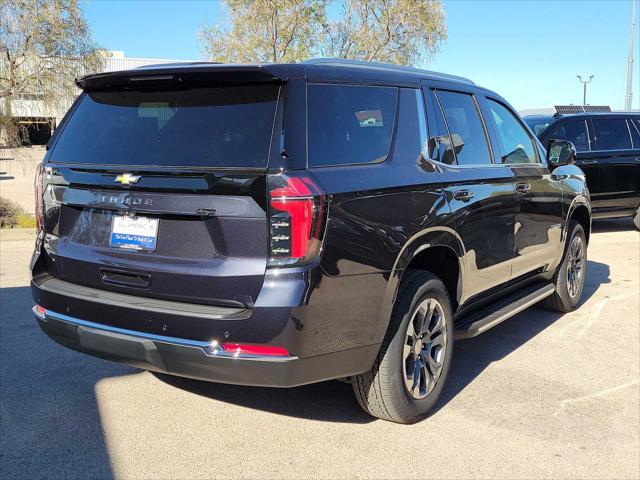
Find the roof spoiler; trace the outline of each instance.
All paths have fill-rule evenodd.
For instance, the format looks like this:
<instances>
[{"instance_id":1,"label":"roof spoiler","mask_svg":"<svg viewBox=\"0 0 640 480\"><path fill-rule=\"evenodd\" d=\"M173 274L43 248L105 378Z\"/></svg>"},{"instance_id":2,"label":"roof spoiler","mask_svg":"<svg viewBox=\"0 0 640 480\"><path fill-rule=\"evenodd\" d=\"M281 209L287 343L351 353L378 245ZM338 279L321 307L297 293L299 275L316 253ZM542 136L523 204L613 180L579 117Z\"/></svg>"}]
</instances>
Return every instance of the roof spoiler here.
<instances>
[{"instance_id":1,"label":"roof spoiler","mask_svg":"<svg viewBox=\"0 0 640 480\"><path fill-rule=\"evenodd\" d=\"M114 88L125 88L135 89L143 87L156 87L164 85L191 85L196 84L207 85L216 84L259 83L277 83L286 80L275 75L262 65L227 65L211 63L207 65L186 63L182 64L158 65L152 68L134 69L93 74L84 76L76 80L76 85L84 91L104 90Z\"/></svg>"}]
</instances>

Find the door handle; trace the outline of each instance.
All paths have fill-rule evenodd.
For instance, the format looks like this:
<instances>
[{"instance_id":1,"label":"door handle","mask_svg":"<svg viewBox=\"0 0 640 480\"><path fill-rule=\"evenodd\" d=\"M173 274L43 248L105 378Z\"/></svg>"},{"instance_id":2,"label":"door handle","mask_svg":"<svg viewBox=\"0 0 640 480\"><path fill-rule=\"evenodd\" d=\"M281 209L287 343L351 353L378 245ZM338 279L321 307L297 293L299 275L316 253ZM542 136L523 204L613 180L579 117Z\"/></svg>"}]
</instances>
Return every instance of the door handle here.
<instances>
[{"instance_id":1,"label":"door handle","mask_svg":"<svg viewBox=\"0 0 640 480\"><path fill-rule=\"evenodd\" d=\"M527 183L518 183L516 186L516 191L520 193L524 194L528 193L531 188L531 185Z\"/></svg>"},{"instance_id":2,"label":"door handle","mask_svg":"<svg viewBox=\"0 0 640 480\"><path fill-rule=\"evenodd\" d=\"M592 165L597 164L597 160L582 160L580 163L583 165Z\"/></svg>"},{"instance_id":3,"label":"door handle","mask_svg":"<svg viewBox=\"0 0 640 480\"><path fill-rule=\"evenodd\" d=\"M453 193L453 195L454 199L462 201L468 201L475 196L474 192L470 190L458 190Z\"/></svg>"}]
</instances>

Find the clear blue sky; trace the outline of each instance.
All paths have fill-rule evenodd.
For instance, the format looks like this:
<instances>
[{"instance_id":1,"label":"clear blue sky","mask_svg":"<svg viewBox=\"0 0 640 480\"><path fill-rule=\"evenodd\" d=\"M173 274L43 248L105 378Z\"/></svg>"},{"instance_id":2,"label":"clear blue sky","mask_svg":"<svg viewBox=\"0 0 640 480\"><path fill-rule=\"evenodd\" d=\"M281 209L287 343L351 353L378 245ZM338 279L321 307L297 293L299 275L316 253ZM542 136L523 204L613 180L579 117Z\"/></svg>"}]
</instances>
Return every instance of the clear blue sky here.
<instances>
[{"instance_id":1,"label":"clear blue sky","mask_svg":"<svg viewBox=\"0 0 640 480\"><path fill-rule=\"evenodd\" d=\"M627 51L631 12L631 0L557 1L493 1L445 0L444 5L447 16L448 38L427 68L470 77L479 84L495 90L506 98L518 109L549 107L555 104L581 103L582 92L576 74L595 74L588 88L588 104L609 104L614 108L623 108ZM221 17L221 6L217 1L90 0L83 6L95 40L102 47L111 50L123 50L128 57L184 59L204 59L198 34L202 25L219 21ZM640 106L640 39L636 38L633 108Z\"/></svg>"}]
</instances>

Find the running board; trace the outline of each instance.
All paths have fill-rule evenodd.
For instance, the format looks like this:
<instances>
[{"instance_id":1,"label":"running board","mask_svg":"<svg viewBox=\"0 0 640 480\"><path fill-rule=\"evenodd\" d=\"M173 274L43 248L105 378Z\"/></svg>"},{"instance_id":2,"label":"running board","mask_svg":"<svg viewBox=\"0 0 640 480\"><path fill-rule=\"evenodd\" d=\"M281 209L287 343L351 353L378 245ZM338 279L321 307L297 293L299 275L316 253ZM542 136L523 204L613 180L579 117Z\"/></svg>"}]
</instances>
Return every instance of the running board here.
<instances>
[{"instance_id":1,"label":"running board","mask_svg":"<svg viewBox=\"0 0 640 480\"><path fill-rule=\"evenodd\" d=\"M476 336L495 326L554 293L555 289L554 285L550 284L537 284L532 287L527 288L515 295L511 296L495 305L490 306L456 323L454 334L455 339L471 338Z\"/></svg>"}]
</instances>

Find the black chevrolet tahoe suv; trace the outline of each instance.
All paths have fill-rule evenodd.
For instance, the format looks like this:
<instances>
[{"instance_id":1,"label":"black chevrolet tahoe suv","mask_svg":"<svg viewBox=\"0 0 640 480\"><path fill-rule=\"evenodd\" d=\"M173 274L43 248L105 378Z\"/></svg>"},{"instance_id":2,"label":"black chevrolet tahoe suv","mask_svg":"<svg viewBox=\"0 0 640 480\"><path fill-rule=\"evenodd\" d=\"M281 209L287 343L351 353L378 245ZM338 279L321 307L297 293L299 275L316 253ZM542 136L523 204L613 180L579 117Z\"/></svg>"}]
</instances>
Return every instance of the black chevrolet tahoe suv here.
<instances>
[{"instance_id":1,"label":"black chevrolet tahoe suv","mask_svg":"<svg viewBox=\"0 0 640 480\"><path fill-rule=\"evenodd\" d=\"M636 228L640 229L640 113L622 112L618 113L581 113L565 115L532 115L524 117L525 121L539 138L543 145L558 139L572 141L577 151L576 163L585 173L593 211L593 218L620 217L633 216Z\"/></svg>"},{"instance_id":2,"label":"black chevrolet tahoe suv","mask_svg":"<svg viewBox=\"0 0 640 480\"><path fill-rule=\"evenodd\" d=\"M394 66L333 60L317 60L298 64L225 65L206 63L156 66L87 76L76 82L83 91L51 139L36 181L39 232L31 265L34 312L42 329L54 340L72 349L153 371L218 382L248 385L289 387L332 379L349 379L360 405L372 416L408 424L424 417L441 392L451 364L454 340L473 337L539 301L562 313L576 308L584 286L591 213L583 172L573 164L574 152L571 142L555 141L547 151L504 99L467 79Z\"/></svg>"}]
</instances>

